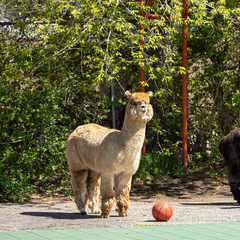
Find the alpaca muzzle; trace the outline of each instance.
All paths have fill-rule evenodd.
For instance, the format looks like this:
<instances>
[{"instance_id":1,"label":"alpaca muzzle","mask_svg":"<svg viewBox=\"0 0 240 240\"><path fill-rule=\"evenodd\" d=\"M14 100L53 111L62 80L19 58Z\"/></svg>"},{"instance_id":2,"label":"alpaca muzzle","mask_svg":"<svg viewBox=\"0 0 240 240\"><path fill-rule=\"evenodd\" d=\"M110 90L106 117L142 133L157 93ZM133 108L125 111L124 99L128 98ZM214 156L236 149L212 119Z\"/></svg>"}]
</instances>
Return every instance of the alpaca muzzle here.
<instances>
[{"instance_id":1,"label":"alpaca muzzle","mask_svg":"<svg viewBox=\"0 0 240 240\"><path fill-rule=\"evenodd\" d=\"M141 105L140 107L140 111L144 113L146 113L147 109L145 105Z\"/></svg>"}]
</instances>

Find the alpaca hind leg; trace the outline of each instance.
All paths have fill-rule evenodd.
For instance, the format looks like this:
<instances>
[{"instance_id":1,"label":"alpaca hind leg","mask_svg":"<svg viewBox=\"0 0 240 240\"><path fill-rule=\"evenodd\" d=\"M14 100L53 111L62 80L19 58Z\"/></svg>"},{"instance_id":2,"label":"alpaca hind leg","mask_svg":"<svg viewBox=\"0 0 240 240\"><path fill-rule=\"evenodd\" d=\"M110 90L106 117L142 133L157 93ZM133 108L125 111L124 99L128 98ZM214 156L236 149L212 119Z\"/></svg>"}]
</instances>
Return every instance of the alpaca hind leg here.
<instances>
[{"instance_id":1,"label":"alpaca hind leg","mask_svg":"<svg viewBox=\"0 0 240 240\"><path fill-rule=\"evenodd\" d=\"M86 182L88 174L88 170L81 170L77 171L70 171L72 178L72 185L75 198L75 202L79 210L81 215L86 215L87 195L87 189Z\"/></svg>"},{"instance_id":2,"label":"alpaca hind leg","mask_svg":"<svg viewBox=\"0 0 240 240\"><path fill-rule=\"evenodd\" d=\"M228 167L229 181L230 188L235 200L240 204L240 192L239 188L240 178L240 167L237 165L233 165L235 166Z\"/></svg>"},{"instance_id":3,"label":"alpaca hind leg","mask_svg":"<svg viewBox=\"0 0 240 240\"><path fill-rule=\"evenodd\" d=\"M229 181L230 188L235 200L237 200L237 201L240 205L240 196L239 185L239 181L237 182L232 179Z\"/></svg>"},{"instance_id":4,"label":"alpaca hind leg","mask_svg":"<svg viewBox=\"0 0 240 240\"><path fill-rule=\"evenodd\" d=\"M100 185L101 181L100 174L95 172L91 170L89 170L89 173L87 178L87 182L88 200L88 206L90 210L91 213L98 214L100 213L100 211L98 207L99 201L100 189Z\"/></svg>"},{"instance_id":5,"label":"alpaca hind leg","mask_svg":"<svg viewBox=\"0 0 240 240\"><path fill-rule=\"evenodd\" d=\"M115 187L117 202L117 207L119 216L124 217L126 217L128 213L128 210L130 205L129 194L131 187L131 183L132 175L126 175L123 173L121 173L115 176Z\"/></svg>"},{"instance_id":6,"label":"alpaca hind leg","mask_svg":"<svg viewBox=\"0 0 240 240\"><path fill-rule=\"evenodd\" d=\"M101 211L102 211L101 216L104 218L108 218L111 213L112 208L115 200L115 191L113 190L114 182L114 177L112 176L101 176L101 183L100 190L102 198Z\"/></svg>"}]
</instances>

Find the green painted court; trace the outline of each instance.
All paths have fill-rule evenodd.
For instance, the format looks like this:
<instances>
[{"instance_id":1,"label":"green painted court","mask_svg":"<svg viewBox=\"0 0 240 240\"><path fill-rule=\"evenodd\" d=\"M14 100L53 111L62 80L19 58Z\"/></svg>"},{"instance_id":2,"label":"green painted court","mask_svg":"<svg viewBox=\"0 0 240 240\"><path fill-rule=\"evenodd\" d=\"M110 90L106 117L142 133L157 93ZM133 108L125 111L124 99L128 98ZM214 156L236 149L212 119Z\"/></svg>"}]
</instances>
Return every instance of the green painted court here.
<instances>
[{"instance_id":1,"label":"green painted court","mask_svg":"<svg viewBox=\"0 0 240 240\"><path fill-rule=\"evenodd\" d=\"M0 233L0 239L3 240L71 240L77 239L100 240L106 239L107 240L133 239L138 240L152 240L156 239L169 240L184 240L188 239L197 240L215 240L219 239L232 240L239 240L239 236L240 222L235 222L231 223L224 223L194 224L180 225L158 226L125 227L121 228L107 228L85 229L59 230L30 231L6 232Z\"/></svg>"}]
</instances>

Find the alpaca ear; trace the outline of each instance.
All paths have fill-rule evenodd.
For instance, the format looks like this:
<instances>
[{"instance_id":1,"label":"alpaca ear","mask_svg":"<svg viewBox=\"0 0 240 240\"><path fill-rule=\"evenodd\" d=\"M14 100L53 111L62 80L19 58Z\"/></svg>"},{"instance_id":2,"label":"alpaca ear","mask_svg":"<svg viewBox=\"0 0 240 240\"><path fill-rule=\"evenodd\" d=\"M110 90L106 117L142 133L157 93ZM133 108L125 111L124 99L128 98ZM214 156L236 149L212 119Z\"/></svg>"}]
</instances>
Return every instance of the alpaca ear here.
<instances>
[{"instance_id":1,"label":"alpaca ear","mask_svg":"<svg viewBox=\"0 0 240 240\"><path fill-rule=\"evenodd\" d=\"M153 92L149 91L146 93L150 96L148 97L153 97Z\"/></svg>"},{"instance_id":2,"label":"alpaca ear","mask_svg":"<svg viewBox=\"0 0 240 240\"><path fill-rule=\"evenodd\" d=\"M128 98L126 99L130 99L132 95L130 91L126 91L125 94L125 96Z\"/></svg>"}]
</instances>

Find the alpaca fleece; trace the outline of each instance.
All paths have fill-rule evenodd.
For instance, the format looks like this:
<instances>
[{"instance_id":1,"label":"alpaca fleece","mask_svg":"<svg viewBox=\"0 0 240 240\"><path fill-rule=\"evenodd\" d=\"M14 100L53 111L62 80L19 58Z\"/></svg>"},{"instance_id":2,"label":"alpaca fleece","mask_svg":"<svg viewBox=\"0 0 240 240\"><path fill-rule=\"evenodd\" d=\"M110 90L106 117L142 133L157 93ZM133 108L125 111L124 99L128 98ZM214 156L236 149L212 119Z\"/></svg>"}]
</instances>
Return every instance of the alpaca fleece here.
<instances>
[{"instance_id":1,"label":"alpaca fleece","mask_svg":"<svg viewBox=\"0 0 240 240\"><path fill-rule=\"evenodd\" d=\"M88 124L80 126L69 136L66 146L66 154L70 172L72 179L72 185L76 204L81 214L87 214L87 207L93 213L100 213L98 208L99 198L99 194L101 193L102 202L101 206L101 217L109 217L115 200L117 201L117 208L119 216L127 216L129 205L129 194L131 187L131 183L132 175L138 170L141 153L141 150L145 137L146 124L152 119L153 111L149 98L153 95L152 92L131 94L128 90L125 94L129 100L126 110L123 126L121 131L110 129L94 124Z\"/></svg>"},{"instance_id":2,"label":"alpaca fleece","mask_svg":"<svg viewBox=\"0 0 240 240\"><path fill-rule=\"evenodd\" d=\"M219 149L224 158L226 163L228 167L228 180L230 188L235 200L239 203L240 203L240 193L239 189L240 177L240 128L237 128L230 132L227 136L223 137L219 145Z\"/></svg>"}]
</instances>

